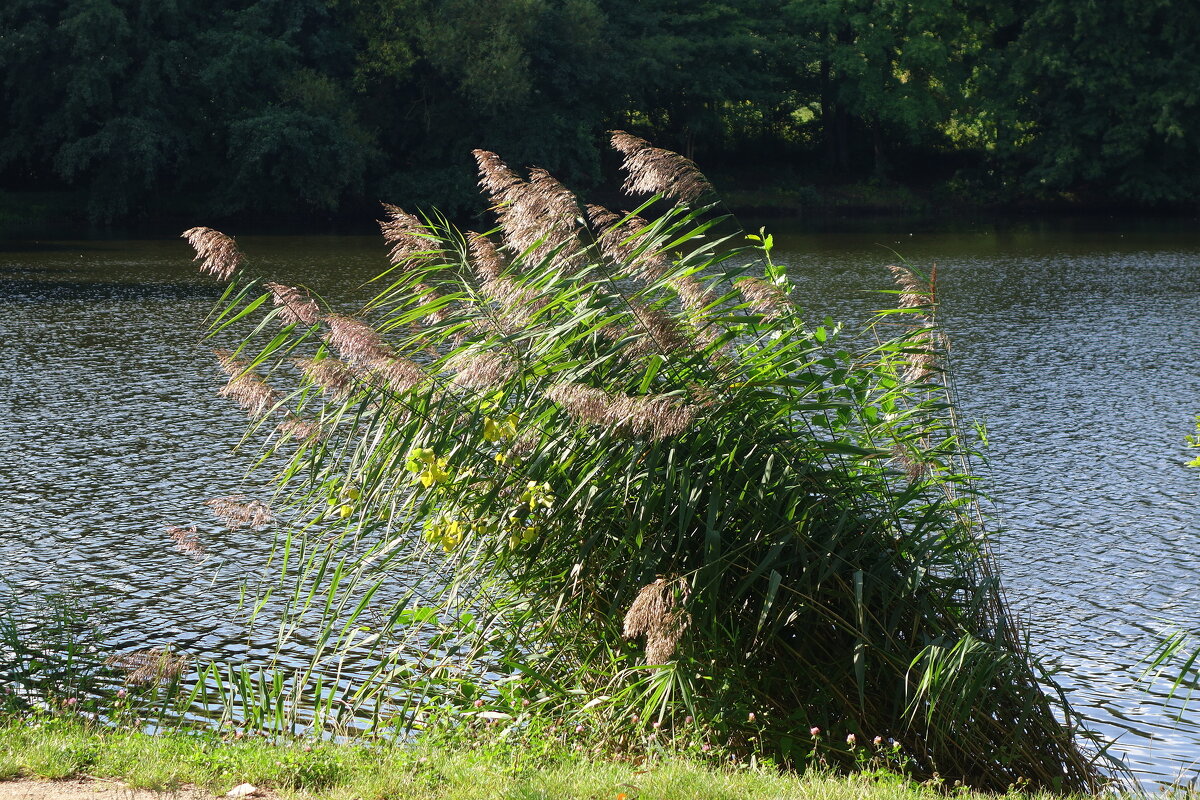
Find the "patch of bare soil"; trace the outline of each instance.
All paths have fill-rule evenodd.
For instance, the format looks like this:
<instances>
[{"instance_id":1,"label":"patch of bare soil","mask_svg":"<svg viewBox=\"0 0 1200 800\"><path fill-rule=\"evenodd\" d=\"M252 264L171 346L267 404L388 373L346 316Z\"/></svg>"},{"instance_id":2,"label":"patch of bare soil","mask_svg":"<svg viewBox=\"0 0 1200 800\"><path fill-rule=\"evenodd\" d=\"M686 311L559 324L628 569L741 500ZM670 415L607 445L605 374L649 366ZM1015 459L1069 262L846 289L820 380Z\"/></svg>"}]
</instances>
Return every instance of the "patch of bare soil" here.
<instances>
[{"instance_id":1,"label":"patch of bare soil","mask_svg":"<svg viewBox=\"0 0 1200 800\"><path fill-rule=\"evenodd\" d=\"M0 800L214 800L214 794L194 788L184 788L167 791L155 791L131 788L117 781L85 778L60 781L23 780L0 782ZM265 797L257 792L249 798L260 798Z\"/></svg>"}]
</instances>

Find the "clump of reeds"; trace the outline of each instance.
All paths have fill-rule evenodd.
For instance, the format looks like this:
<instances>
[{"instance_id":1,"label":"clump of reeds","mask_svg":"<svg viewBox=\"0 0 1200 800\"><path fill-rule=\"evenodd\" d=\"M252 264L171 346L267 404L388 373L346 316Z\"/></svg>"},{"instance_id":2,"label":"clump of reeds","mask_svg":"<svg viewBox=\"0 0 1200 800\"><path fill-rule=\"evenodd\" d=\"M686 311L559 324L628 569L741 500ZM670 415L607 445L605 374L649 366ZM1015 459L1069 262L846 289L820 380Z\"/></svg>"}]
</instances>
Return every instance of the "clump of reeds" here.
<instances>
[{"instance_id":1,"label":"clump of reeds","mask_svg":"<svg viewBox=\"0 0 1200 800\"><path fill-rule=\"evenodd\" d=\"M371 641L383 666L357 696L400 703L395 718L414 722L419 709L462 702L464 676L505 675L493 696L521 715L521 696L563 715L575 706L672 724L691 716L733 744L752 742L786 763L855 764L851 754L811 744L810 728L831 739L889 737L901 741L917 772L1002 791L1019 778L1038 788L1090 791L1101 780L1069 706L1049 694L1007 609L986 542L970 443L955 421L936 316L936 287L913 270L895 267L903 326L874 325L859 333L808 323L792 300L787 271L772 259L770 236L738 247L713 234L733 223L704 201L712 189L691 161L618 131L612 143L624 155L628 191L654 195L629 213L585 205L542 169L522 174L488 151L476 151L481 185L499 226L491 235L474 234L388 206L382 227L396 268L362 315L312 315L303 297L269 284L228 293L234 306L271 298L300 324L266 346L248 332L237 357L221 354L232 383L222 391L255 415L322 421L321 437L269 440L264 460L280 478L280 491L325 538L298 579L309 599L328 591L319 620L324 638L351 643L381 570L447 577L423 610L381 607ZM223 241L208 233L194 237L206 254ZM351 537L319 529L334 519Z\"/></svg>"}]
</instances>

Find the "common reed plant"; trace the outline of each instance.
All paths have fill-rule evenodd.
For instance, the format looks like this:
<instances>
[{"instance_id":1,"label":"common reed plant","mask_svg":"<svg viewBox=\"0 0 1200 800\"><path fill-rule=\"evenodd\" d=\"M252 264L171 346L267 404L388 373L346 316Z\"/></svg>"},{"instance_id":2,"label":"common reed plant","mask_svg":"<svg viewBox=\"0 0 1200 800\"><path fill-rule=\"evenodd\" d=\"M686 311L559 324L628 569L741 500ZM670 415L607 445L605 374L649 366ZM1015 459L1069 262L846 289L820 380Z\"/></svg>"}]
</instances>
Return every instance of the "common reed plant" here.
<instances>
[{"instance_id":1,"label":"common reed plant","mask_svg":"<svg viewBox=\"0 0 1200 800\"><path fill-rule=\"evenodd\" d=\"M230 283L210 322L211 336L233 342L217 356L229 380L222 392L243 407L264 439L262 462L278 478L277 512L293 520L280 545L280 574L291 574L288 626L319 629L311 674L325 674L350 657L377 665L369 678L346 688L354 707L372 707L371 724L411 730L450 708L476 723L516 730L536 716L607 733L615 748L680 736L795 765L854 766L865 743L895 740L912 772L999 791L1015 785L1070 791L1095 789L1102 777L1069 705L1036 668L1008 611L989 550L970 444L956 419L937 319L936 280L898 266L894 307L855 332L805 314L767 234L746 235L718 208L710 185L692 162L620 131L612 143L624 156L627 192L650 196L628 213L584 204L544 170L516 171L491 152L475 151L482 187L498 226L465 233L438 216L419 217L390 205L381 226L393 265L377 279L374 295L354 314L327 308L306 289L254 280L232 238L203 227L186 232L206 272Z\"/></svg>"}]
</instances>

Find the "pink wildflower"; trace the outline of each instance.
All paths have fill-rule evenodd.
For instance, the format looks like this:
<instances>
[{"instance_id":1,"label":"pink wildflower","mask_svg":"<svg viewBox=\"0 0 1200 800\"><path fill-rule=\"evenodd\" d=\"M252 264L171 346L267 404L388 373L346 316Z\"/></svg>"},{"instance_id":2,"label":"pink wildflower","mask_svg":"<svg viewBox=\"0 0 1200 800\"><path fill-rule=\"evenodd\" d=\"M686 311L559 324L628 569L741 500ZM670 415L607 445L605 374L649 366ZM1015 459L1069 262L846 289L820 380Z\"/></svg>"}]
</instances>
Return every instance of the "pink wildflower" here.
<instances>
[{"instance_id":1,"label":"pink wildflower","mask_svg":"<svg viewBox=\"0 0 1200 800\"><path fill-rule=\"evenodd\" d=\"M810 728L810 735L814 738L818 737L822 730L818 727L814 726Z\"/></svg>"}]
</instances>

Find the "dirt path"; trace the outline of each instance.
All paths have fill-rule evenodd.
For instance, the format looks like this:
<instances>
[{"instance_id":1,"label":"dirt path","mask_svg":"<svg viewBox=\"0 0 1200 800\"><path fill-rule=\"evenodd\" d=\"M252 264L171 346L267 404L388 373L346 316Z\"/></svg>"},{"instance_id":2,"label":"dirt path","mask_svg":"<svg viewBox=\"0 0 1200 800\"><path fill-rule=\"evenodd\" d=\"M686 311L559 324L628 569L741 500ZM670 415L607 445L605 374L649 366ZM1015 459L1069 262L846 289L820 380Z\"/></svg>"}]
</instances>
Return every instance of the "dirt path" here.
<instances>
[{"instance_id":1,"label":"dirt path","mask_svg":"<svg viewBox=\"0 0 1200 800\"><path fill-rule=\"evenodd\" d=\"M183 789L161 792L131 789L120 782L96 779L73 779L64 781L47 781L25 780L0 782L0 800L214 800L214 795L198 789Z\"/></svg>"}]
</instances>

